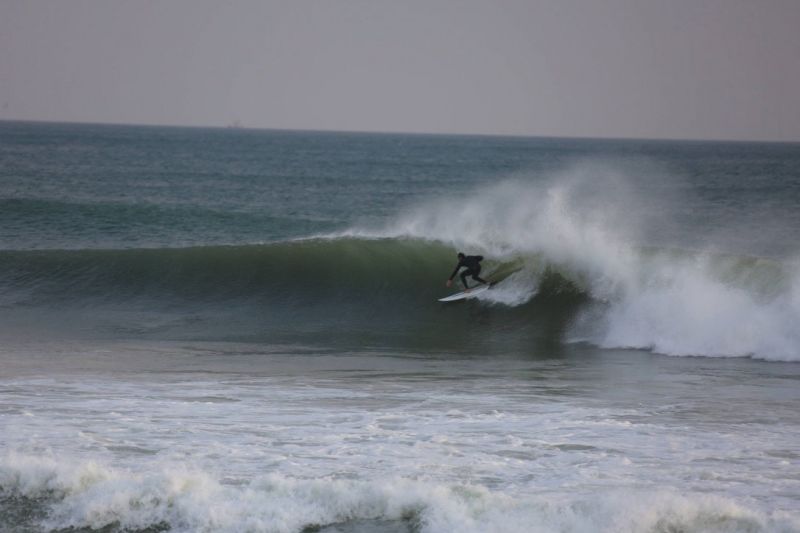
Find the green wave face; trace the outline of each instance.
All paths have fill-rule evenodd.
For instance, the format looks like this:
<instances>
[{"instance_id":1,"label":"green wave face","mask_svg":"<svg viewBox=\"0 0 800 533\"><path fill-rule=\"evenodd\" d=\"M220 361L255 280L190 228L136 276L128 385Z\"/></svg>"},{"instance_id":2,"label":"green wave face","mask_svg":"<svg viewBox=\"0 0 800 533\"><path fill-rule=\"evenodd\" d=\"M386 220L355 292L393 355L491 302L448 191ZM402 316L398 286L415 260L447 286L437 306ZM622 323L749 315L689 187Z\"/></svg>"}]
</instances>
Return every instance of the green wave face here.
<instances>
[{"instance_id":1,"label":"green wave face","mask_svg":"<svg viewBox=\"0 0 800 533\"><path fill-rule=\"evenodd\" d=\"M307 342L328 345L345 342L351 345L404 349L422 342L448 350L486 345L489 338L485 333L490 328L510 337L542 337L536 329L536 314L549 319L572 309L582 297L570 280L548 272L537 279L552 297L548 303L524 298L514 305L490 300L471 301L447 306L436 300L458 289L458 279L449 290L444 284L456 263L456 250L443 244L415 239L373 239L339 238L294 241L263 245L203 247L172 249L28 251L0 252L0 302L18 318L12 324L68 319L63 327L68 333L182 339ZM485 259L482 274L498 282L524 271L525 259L517 257L501 261ZM532 266L541 263L534 258L527 259ZM13 336L14 331L5 330L0 335ZM549 306L547 313L541 313L541 305Z\"/></svg>"},{"instance_id":2,"label":"green wave face","mask_svg":"<svg viewBox=\"0 0 800 533\"><path fill-rule=\"evenodd\" d=\"M623 270L615 278L584 260L572 263L533 253L486 257L481 276L500 283L476 299L452 304L440 304L437 299L460 289L458 279L449 290L444 285L456 262L456 249L443 243L419 239L342 237L279 242L275 244L158 249L14 251L0 252L0 303L11 317L0 336L11 339L21 331L38 329L31 324L60 324L55 333L160 339L287 342L331 346L343 341L349 346L404 350L409 347L448 350L530 351L534 343L533 353L557 353L567 341L584 340L606 347L642 348L685 355L748 355L784 350L790 355L799 341L792 323L796 314L796 270L787 265L760 259L657 249L629 250Z\"/></svg>"}]
</instances>

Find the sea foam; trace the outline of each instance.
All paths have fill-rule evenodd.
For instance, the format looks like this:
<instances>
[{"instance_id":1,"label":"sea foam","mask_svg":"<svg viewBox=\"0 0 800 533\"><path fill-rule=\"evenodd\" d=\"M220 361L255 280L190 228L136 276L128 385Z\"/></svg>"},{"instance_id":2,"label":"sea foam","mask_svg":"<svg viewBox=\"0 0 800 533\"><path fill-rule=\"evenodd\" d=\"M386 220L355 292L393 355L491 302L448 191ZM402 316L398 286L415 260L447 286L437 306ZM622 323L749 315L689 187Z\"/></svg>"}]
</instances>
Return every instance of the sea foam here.
<instances>
[{"instance_id":1,"label":"sea foam","mask_svg":"<svg viewBox=\"0 0 800 533\"><path fill-rule=\"evenodd\" d=\"M510 495L474 485L444 485L403 478L381 480L299 479L269 473L254 479L222 482L207 473L166 466L141 474L92 462L68 461L14 454L0 460L0 488L7 497L26 500L30 505L44 506L45 516L34 525L46 530L77 528L138 530L153 527L169 527L171 531L209 531L298 532L310 527L341 526L366 521L399 522L422 532L591 532L688 531L722 532L797 531L800 523L791 515L754 510L725 498L702 495L684 496L671 491L619 490L589 494L549 493Z\"/></svg>"}]
</instances>

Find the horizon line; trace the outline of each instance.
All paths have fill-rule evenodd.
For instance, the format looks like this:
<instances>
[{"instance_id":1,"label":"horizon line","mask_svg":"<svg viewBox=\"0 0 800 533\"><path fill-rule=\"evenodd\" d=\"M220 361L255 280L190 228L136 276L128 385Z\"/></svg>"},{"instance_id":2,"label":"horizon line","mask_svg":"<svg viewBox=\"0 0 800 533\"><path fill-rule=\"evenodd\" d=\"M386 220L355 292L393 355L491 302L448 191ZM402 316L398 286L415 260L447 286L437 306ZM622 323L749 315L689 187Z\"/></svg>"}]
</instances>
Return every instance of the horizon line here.
<instances>
[{"instance_id":1,"label":"horizon line","mask_svg":"<svg viewBox=\"0 0 800 533\"><path fill-rule=\"evenodd\" d=\"M453 137L483 137L529 139L547 139L611 141L666 142L689 142L767 144L800 144L800 140L744 139L736 139L695 137L641 137L607 136L553 135L536 134L439 132L367 130L354 130L327 128L316 129L306 128L291 128L248 126L235 122L231 125L224 126L216 125L136 123L109 121L79 121L0 118L0 123L14 123L97 126L115 126L153 128L216 129L217 130L304 133L367 135L391 135Z\"/></svg>"}]
</instances>

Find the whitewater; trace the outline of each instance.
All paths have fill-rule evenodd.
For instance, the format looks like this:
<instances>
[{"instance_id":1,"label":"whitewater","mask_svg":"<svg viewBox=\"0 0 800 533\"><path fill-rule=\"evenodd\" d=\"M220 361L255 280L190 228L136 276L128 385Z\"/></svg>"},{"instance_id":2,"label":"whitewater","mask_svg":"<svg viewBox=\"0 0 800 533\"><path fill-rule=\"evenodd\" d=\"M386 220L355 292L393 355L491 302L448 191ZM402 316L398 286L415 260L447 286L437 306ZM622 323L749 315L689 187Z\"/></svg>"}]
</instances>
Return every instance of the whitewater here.
<instances>
[{"instance_id":1,"label":"whitewater","mask_svg":"<svg viewBox=\"0 0 800 533\"><path fill-rule=\"evenodd\" d=\"M543 277L554 272L575 290L584 293L592 302L577 318L567 340L591 342L601 347L650 349L663 354L723 357L747 356L772 360L799 361L800 357L800 264L794 257L781 260L730 253L715 247L678 249L668 241L644 244L645 224L672 223L677 198L660 197L658 206L646 206L647 200L631 189L628 177L600 162L584 163L537 184L506 180L456 200L437 201L414 209L377 231L350 229L331 238L414 239L441 243L452 249L476 250L500 263L495 270L514 269L503 283L481 297L489 302L513 306L524 305L536 296ZM728 226L724 231L733 234L746 229ZM644 209L658 209L658 213L644 213ZM654 179L651 174L638 184Z\"/></svg>"},{"instance_id":2,"label":"whitewater","mask_svg":"<svg viewBox=\"0 0 800 533\"><path fill-rule=\"evenodd\" d=\"M800 532L800 256L796 240L800 224L800 150L797 145L382 135L0 122L0 531L505 532ZM472 301L441 305L457 251L485 255L483 274L499 284Z\"/></svg>"},{"instance_id":3,"label":"whitewater","mask_svg":"<svg viewBox=\"0 0 800 533\"><path fill-rule=\"evenodd\" d=\"M0 466L7 513L40 523L44 529L117 527L138 530L166 525L177 531L297 531L315 525L331 527L323 530L426 531L797 531L796 435L784 423L796 416L795 405L784 397L796 389L796 375L749 365L728 369L721 375L710 366L668 358L647 361L649 374L625 367L624 354L606 355L601 362L521 361L495 356L492 361L454 357L420 361L400 354L319 357L317 351L265 353L252 346L166 346L141 347L113 346L114 352L136 361L109 371L109 354L94 353L93 371L72 368L57 379L26 377L4 391L7 453ZM598 376L598 369L625 371L621 376ZM77 357L73 350L62 347L65 357ZM639 396L639 387L648 387L644 402ZM747 383L738 383L735 373L746 375Z\"/></svg>"}]
</instances>

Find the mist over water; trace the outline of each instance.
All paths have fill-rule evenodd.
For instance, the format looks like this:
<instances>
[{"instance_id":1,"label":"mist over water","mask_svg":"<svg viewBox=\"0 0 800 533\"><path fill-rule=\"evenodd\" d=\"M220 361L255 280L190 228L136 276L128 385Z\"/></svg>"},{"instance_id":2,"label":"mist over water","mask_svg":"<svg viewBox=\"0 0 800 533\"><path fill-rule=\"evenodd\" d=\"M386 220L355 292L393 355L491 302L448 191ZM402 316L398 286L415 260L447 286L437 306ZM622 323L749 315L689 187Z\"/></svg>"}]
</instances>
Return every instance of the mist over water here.
<instances>
[{"instance_id":1,"label":"mist over water","mask_svg":"<svg viewBox=\"0 0 800 533\"><path fill-rule=\"evenodd\" d=\"M743 356L779 360L798 360L800 349L798 290L800 271L797 260L753 257L742 251L724 250L733 237L725 237L721 229L695 240L688 248L666 238L670 227L679 228L679 207L685 203L680 187L665 188L661 181L668 178L649 164L647 174L628 175L608 161L584 163L536 182L515 179L485 186L460 199L433 201L403 214L380 230L349 230L345 235L388 238L413 238L442 243L454 249L478 252L501 262L517 262L519 268L494 291L482 296L486 301L520 307L536 297L541 277L554 271L592 301L577 318L568 339L589 341L603 347L642 348L672 355ZM732 236L740 233L739 228L729 227Z\"/></svg>"},{"instance_id":2,"label":"mist over water","mask_svg":"<svg viewBox=\"0 0 800 533\"><path fill-rule=\"evenodd\" d=\"M46 531L509 532L800 532L800 415L800 267L796 237L800 232L800 149L793 145L373 135L0 123L0 525L0 529L17 532ZM441 305L457 251L484 255L482 276L499 282L476 300Z\"/></svg>"}]
</instances>

